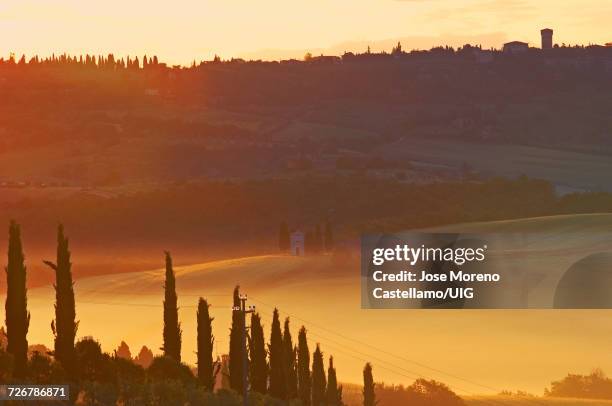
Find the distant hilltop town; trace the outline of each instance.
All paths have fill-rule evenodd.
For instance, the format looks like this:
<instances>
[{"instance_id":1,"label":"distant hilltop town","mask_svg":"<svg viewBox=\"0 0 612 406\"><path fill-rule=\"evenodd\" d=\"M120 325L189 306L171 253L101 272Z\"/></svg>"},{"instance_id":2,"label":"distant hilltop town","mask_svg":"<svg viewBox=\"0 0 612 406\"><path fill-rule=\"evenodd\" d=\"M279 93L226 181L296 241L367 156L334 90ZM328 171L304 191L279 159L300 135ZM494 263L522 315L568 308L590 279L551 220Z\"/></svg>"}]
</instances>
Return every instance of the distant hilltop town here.
<instances>
[{"instance_id":1,"label":"distant hilltop town","mask_svg":"<svg viewBox=\"0 0 612 406\"><path fill-rule=\"evenodd\" d=\"M303 59L292 59L276 61L246 60L239 58L223 59L216 55L212 60L196 62L195 60L188 66L177 65L169 66L165 63L159 62L157 56L131 57L120 58L112 54L104 55L89 55L73 56L64 54L41 58L37 56L27 57L23 55L19 58L13 53L8 59L0 58L0 67L12 66L39 65L51 66L56 65L67 65L103 68L117 70L147 70L151 71L198 68L206 65L225 64L278 64L282 65L303 64L339 64L344 62L367 61L381 61L393 59L438 59L442 57L457 56L474 60L479 63L489 63L500 57L542 55L550 60L565 61L573 60L573 64L578 66L585 62L585 58L603 60L607 68L612 70L612 41L602 45L591 44L587 45L577 45L555 44L553 39L554 31L550 28L543 28L541 32L541 47L532 47L529 43L515 40L505 43L501 49L484 49L479 45L466 44L461 47L439 46L426 50L417 50L405 51L400 41L391 51L372 52L369 47L362 53L346 52L340 56L306 53Z\"/></svg>"},{"instance_id":2,"label":"distant hilltop town","mask_svg":"<svg viewBox=\"0 0 612 406\"><path fill-rule=\"evenodd\" d=\"M408 52L403 51L401 43L397 44L389 54L385 52L375 54L371 53L369 49L363 54L346 53L341 57L326 56L312 57L313 60L349 60L353 58L378 58L393 57L398 59L413 56L430 56L457 55L470 57L481 63L486 63L494 61L496 57L542 54L548 58L563 57L579 57L583 56L594 57L602 57L612 65L612 41L602 45L595 45L591 44L586 46L580 45L571 46L564 44L554 44L553 36L555 31L550 28L543 28L541 32L541 48L531 47L529 43L521 41L512 41L505 43L501 49L484 49L480 46L467 44L457 49L450 47L435 47L427 51L415 50Z\"/></svg>"},{"instance_id":3,"label":"distant hilltop town","mask_svg":"<svg viewBox=\"0 0 612 406\"><path fill-rule=\"evenodd\" d=\"M553 29L547 28L541 29L541 50L545 51L549 51L555 48L559 48L559 44L553 45L553 36L554 32ZM520 41L512 41L504 44L503 47L503 52L508 53L514 54L527 52L530 48L528 43ZM605 46L597 45L590 45L586 48L591 49L603 49L612 47L612 42L608 42Z\"/></svg>"},{"instance_id":4,"label":"distant hilltop town","mask_svg":"<svg viewBox=\"0 0 612 406\"><path fill-rule=\"evenodd\" d=\"M524 42L518 41L510 41L512 42L505 43L503 47L503 51L507 53L513 53L515 54L525 52L529 50L529 44ZM541 50L549 51L549 50L553 49L553 30L549 28L541 29Z\"/></svg>"}]
</instances>

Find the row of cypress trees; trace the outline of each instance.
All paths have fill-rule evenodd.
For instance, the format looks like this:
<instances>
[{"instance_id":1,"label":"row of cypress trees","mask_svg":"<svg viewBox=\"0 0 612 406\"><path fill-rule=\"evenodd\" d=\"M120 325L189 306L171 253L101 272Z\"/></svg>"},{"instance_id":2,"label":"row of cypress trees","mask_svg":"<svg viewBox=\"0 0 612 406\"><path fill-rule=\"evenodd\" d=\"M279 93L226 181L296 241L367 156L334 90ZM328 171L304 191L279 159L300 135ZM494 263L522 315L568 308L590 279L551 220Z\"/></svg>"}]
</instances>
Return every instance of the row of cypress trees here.
<instances>
[{"instance_id":1,"label":"row of cypress trees","mask_svg":"<svg viewBox=\"0 0 612 406\"><path fill-rule=\"evenodd\" d=\"M342 387L338 384L332 356L330 358L326 377L323 356L319 343L314 350L311 370L306 328L302 326L299 332L297 345L294 345L290 329L289 317L285 319L282 331L278 309L274 309L271 329L270 342L266 348L261 316L257 313L251 314L251 332L248 342L249 368L248 372L251 390L283 400L300 399L304 406L342 405ZM26 376L28 347L27 336L30 320L27 304L26 269L20 227L15 221L11 221L9 227L8 261L7 268L6 329L8 343L7 350L14 357L13 376L18 379ZM64 233L64 227L59 225L57 235L56 262L44 261L56 274L55 290L56 294L55 319L51 323L54 339L54 357L63 366L69 377L74 375L76 367L75 339L78 326L71 269L71 256L68 239ZM165 356L181 362L182 331L178 317L178 305L175 276L170 253L166 252L165 263L163 350ZM197 370L198 380L206 390L213 391L220 365L213 361L214 339L208 301L200 297L197 312ZM238 285L233 294L234 307L230 337L230 355L229 359L230 387L241 394L243 389L243 354L246 349L242 344L244 313L234 310L240 307L240 296ZM371 368L368 363L364 372L364 405L371 406L375 405L373 380L371 376ZM369 370L369 382L366 374Z\"/></svg>"},{"instance_id":2,"label":"row of cypress trees","mask_svg":"<svg viewBox=\"0 0 612 406\"><path fill-rule=\"evenodd\" d=\"M25 259L21 238L20 226L12 220L9 226L8 262L6 269L7 279L6 317L7 351L13 358L13 378L23 379L27 374L28 349L27 335L30 321L30 314L27 310L27 291ZM51 328L54 335L54 350L51 355L61 364L70 379L75 377L77 367L76 363L75 340L78 327L71 267L71 256L68 239L64 233L64 227L60 224L57 235L57 250L56 261L42 261L55 272L56 280L54 285L56 294L55 318L51 323ZM175 277L170 253L166 252L166 260L164 308L163 349L164 355L180 363L182 332L178 316L178 308ZM209 315L207 302L200 298L198 310L198 377L206 389L212 391L216 374L212 357L214 341L211 328L212 319Z\"/></svg>"},{"instance_id":3,"label":"row of cypress trees","mask_svg":"<svg viewBox=\"0 0 612 406\"><path fill-rule=\"evenodd\" d=\"M23 55L17 60L12 53L8 60L0 59L0 66L4 64L21 68L27 66L31 67L46 66L57 66L61 67L70 66L78 67L116 70L123 69L137 70L142 68L144 70L156 68L164 65L159 63L157 56L150 57L144 56L141 64L138 57L133 57L127 56L125 59L116 57L112 54L104 55L87 55L73 56L65 54L57 56L54 53L51 57L42 58L36 55L28 59Z\"/></svg>"},{"instance_id":4,"label":"row of cypress trees","mask_svg":"<svg viewBox=\"0 0 612 406\"><path fill-rule=\"evenodd\" d=\"M306 406L327 405L331 406L342 405L342 387L338 385L333 357L329 357L329 364L326 378L322 351L318 343L313 354L312 367L311 371L310 352L308 345L306 328L302 326L299 332L297 345L294 344L290 328L290 319L286 318L281 330L279 310L274 308L269 343L266 347L261 316L257 311L251 314L250 334L248 338L248 348L249 368L248 373L251 390L279 399L286 400L298 399ZM243 312L233 311L230 338L229 371L230 375L230 387L239 393L243 391L243 362L244 353L247 349L242 346L243 322ZM234 309L240 308L240 287L234 289L233 297Z\"/></svg>"},{"instance_id":5,"label":"row of cypress trees","mask_svg":"<svg viewBox=\"0 0 612 406\"><path fill-rule=\"evenodd\" d=\"M8 262L6 267L7 285L7 294L5 306L6 316L7 352L13 356L13 376L18 379L26 376L28 345L27 337L30 321L30 314L27 309L27 284L26 269L20 227L15 221L11 221L9 227ZM55 319L50 323L54 336L54 357L63 367L69 376L73 376L75 369L75 356L74 345L78 324L76 320L75 302L71 269L69 242L64 233L64 229L62 225L58 226L56 262L44 261L55 273L56 279L54 286L56 294Z\"/></svg>"},{"instance_id":6,"label":"row of cypress trees","mask_svg":"<svg viewBox=\"0 0 612 406\"><path fill-rule=\"evenodd\" d=\"M230 332L229 375L230 388L239 393L243 393L244 377L244 352L248 351L248 373L251 390L282 400L300 399L305 406L312 406L326 405L331 406L342 405L342 387L338 385L332 356L330 357L327 378L325 373L323 355L318 344L313 354L312 371L310 369L310 354L304 325L300 330L297 346L294 346L288 317L282 330L278 310L274 309L269 343L266 350L266 345L261 317L257 312L252 313L250 331L247 349L243 344L244 319L245 315L240 309L240 289L237 285L233 292L232 324ZM212 319L209 312L209 303L201 297L198 302L197 319L197 362L198 380L207 391L214 390L215 378L221 367L213 360L214 337L212 333ZM166 251L163 345L164 355L180 362L182 332L178 318L178 310L175 277L170 254Z\"/></svg>"},{"instance_id":7,"label":"row of cypress trees","mask_svg":"<svg viewBox=\"0 0 612 406\"><path fill-rule=\"evenodd\" d=\"M266 350L263 324L260 313L252 312L248 349L243 346L242 336L244 328L244 313L240 311L240 287L236 286L233 292L232 323L230 331L229 378L230 388L243 394L244 352L248 350L248 371L250 390L282 400L299 399L304 406L342 406L342 387L338 382L332 355L330 356L326 376L323 353L318 342L313 355L311 371L310 354L306 328L301 326L298 336L298 344L294 345L290 329L290 319L286 317L282 331L278 309L274 308L269 345ZM197 318L197 362L198 380L207 391L213 391L217 374L220 370L220 365L213 360L214 337L212 331L212 321L207 300L200 298L198 303ZM170 254L166 252L166 275L164 309L164 355L180 361L181 329L178 320L178 312L174 273ZM363 392L363 406L373 406L377 404L371 363L367 363L363 372L364 383Z\"/></svg>"}]
</instances>

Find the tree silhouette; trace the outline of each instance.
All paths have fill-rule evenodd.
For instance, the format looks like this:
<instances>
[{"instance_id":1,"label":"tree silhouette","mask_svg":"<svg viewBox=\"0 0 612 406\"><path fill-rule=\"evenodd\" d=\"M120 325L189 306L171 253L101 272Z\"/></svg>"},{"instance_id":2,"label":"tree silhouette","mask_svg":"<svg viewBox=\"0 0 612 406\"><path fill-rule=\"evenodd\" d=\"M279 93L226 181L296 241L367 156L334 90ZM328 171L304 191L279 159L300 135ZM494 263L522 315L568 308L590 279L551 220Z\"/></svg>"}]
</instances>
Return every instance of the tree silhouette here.
<instances>
[{"instance_id":1,"label":"tree silhouette","mask_svg":"<svg viewBox=\"0 0 612 406\"><path fill-rule=\"evenodd\" d=\"M326 396L327 402L327 406L343 406L342 397L342 386L338 386L336 372L335 368L333 364L333 357L330 356L329 361L327 384Z\"/></svg>"},{"instance_id":2,"label":"tree silhouette","mask_svg":"<svg viewBox=\"0 0 612 406\"><path fill-rule=\"evenodd\" d=\"M308 231L305 233L304 242L304 253L310 255L316 252L316 245L314 235L312 231Z\"/></svg>"},{"instance_id":3,"label":"tree silhouette","mask_svg":"<svg viewBox=\"0 0 612 406\"><path fill-rule=\"evenodd\" d=\"M372 372L372 367L370 363L366 363L363 373L364 382L363 393L363 406L375 406L377 403L375 393L375 385Z\"/></svg>"},{"instance_id":4,"label":"tree silhouette","mask_svg":"<svg viewBox=\"0 0 612 406\"><path fill-rule=\"evenodd\" d=\"M239 393L243 393L243 354L244 350L242 343L243 325L243 314L240 310L240 301L239 286L236 286L233 293L232 325L230 333L229 365L230 381L230 388Z\"/></svg>"},{"instance_id":5,"label":"tree silhouette","mask_svg":"<svg viewBox=\"0 0 612 406\"><path fill-rule=\"evenodd\" d=\"M325 405L326 399L326 380L324 368L323 357L319 344L317 344L315 352L313 353L312 376L312 406L318 406Z\"/></svg>"},{"instance_id":6,"label":"tree silhouette","mask_svg":"<svg viewBox=\"0 0 612 406\"><path fill-rule=\"evenodd\" d=\"M100 343L91 337L86 337L78 341L75 345L75 353L77 369L77 376L80 381L101 382L108 382L112 380L113 376L112 366L110 363L110 356L102 352Z\"/></svg>"},{"instance_id":7,"label":"tree silhouette","mask_svg":"<svg viewBox=\"0 0 612 406\"><path fill-rule=\"evenodd\" d=\"M148 378L152 381L179 381L184 384L191 385L195 383L195 378L190 368L185 364L181 363L170 357L164 356L156 356L147 371ZM159 402L162 404L176 404L175 402L167 403Z\"/></svg>"},{"instance_id":8,"label":"tree silhouette","mask_svg":"<svg viewBox=\"0 0 612 406\"><path fill-rule=\"evenodd\" d=\"M299 331L298 340L298 350L297 354L298 360L297 370L298 376L298 392L299 398L304 406L308 406L311 405L311 385L310 362L310 354L307 342L307 335L305 327L303 325Z\"/></svg>"},{"instance_id":9,"label":"tree silhouette","mask_svg":"<svg viewBox=\"0 0 612 406\"><path fill-rule=\"evenodd\" d=\"M71 268L71 254L69 248L69 240L65 237L63 226L59 224L57 236L57 247L56 262L44 261L44 263L54 270L56 276L55 289L56 293L55 316L55 320L52 321L51 326L55 338L54 347L54 355L56 360L59 361L70 377L75 375L75 340L78 324L76 317L75 301Z\"/></svg>"},{"instance_id":10,"label":"tree silhouette","mask_svg":"<svg viewBox=\"0 0 612 406\"><path fill-rule=\"evenodd\" d=\"M333 249L334 244L333 233L331 222L328 219L325 224L324 245L325 251L330 253Z\"/></svg>"},{"instance_id":11,"label":"tree silhouette","mask_svg":"<svg viewBox=\"0 0 612 406\"><path fill-rule=\"evenodd\" d=\"M283 340L281 330L278 310L274 308L269 348L269 363L270 367L269 388L269 394L273 397L280 399L287 399L287 388L285 376L285 366L283 354Z\"/></svg>"},{"instance_id":12,"label":"tree silhouette","mask_svg":"<svg viewBox=\"0 0 612 406\"><path fill-rule=\"evenodd\" d=\"M215 367L213 360L214 338L212 331L212 323L213 319L209 313L209 304L205 299L200 298L198 303L197 318L197 373L199 382L202 384L205 390L211 392L214 388L215 380L219 366Z\"/></svg>"},{"instance_id":13,"label":"tree silhouette","mask_svg":"<svg viewBox=\"0 0 612 406\"><path fill-rule=\"evenodd\" d=\"M285 252L289 250L290 248L290 236L288 228L287 223L283 221L280 225L279 230L279 248L281 252Z\"/></svg>"},{"instance_id":14,"label":"tree silhouette","mask_svg":"<svg viewBox=\"0 0 612 406\"><path fill-rule=\"evenodd\" d=\"M264 394L267 392L268 375L268 367L266 357L265 341L263 327L261 323L261 316L257 313L252 313L251 318L251 334L249 343L251 363L250 364L250 382L252 390L259 393Z\"/></svg>"},{"instance_id":15,"label":"tree silhouette","mask_svg":"<svg viewBox=\"0 0 612 406\"><path fill-rule=\"evenodd\" d=\"M320 225L318 223L315 228L313 243L314 245L314 251L319 254L322 250L323 246L323 238Z\"/></svg>"},{"instance_id":16,"label":"tree silhouette","mask_svg":"<svg viewBox=\"0 0 612 406\"><path fill-rule=\"evenodd\" d=\"M285 366L285 374L287 390L287 399L293 399L297 398L297 378L296 361L297 351L293 344L292 337L290 331L290 322L288 317L284 321L283 338L283 346L284 352L283 354Z\"/></svg>"},{"instance_id":17,"label":"tree silhouette","mask_svg":"<svg viewBox=\"0 0 612 406\"><path fill-rule=\"evenodd\" d=\"M35 351L29 356L27 376L29 382L34 382L37 384L53 384L53 382L64 381L66 380L65 371L61 368L59 363L53 361L46 352Z\"/></svg>"},{"instance_id":18,"label":"tree silhouette","mask_svg":"<svg viewBox=\"0 0 612 406\"><path fill-rule=\"evenodd\" d=\"M6 316L7 352L13 356L13 376L16 378L24 378L27 366L27 353L28 347L27 336L30 320L30 315L27 308L26 269L24 262L24 257L21 239L20 227L15 221L11 221L9 228L8 255L8 263L6 268L7 282L7 294L5 306Z\"/></svg>"},{"instance_id":19,"label":"tree silhouette","mask_svg":"<svg viewBox=\"0 0 612 406\"><path fill-rule=\"evenodd\" d=\"M172 358L179 362L181 361L181 337L182 333L178 317L177 295L176 294L175 277L172 264L172 259L170 253L166 252L166 264L165 281L164 316L163 347L164 355Z\"/></svg>"}]
</instances>

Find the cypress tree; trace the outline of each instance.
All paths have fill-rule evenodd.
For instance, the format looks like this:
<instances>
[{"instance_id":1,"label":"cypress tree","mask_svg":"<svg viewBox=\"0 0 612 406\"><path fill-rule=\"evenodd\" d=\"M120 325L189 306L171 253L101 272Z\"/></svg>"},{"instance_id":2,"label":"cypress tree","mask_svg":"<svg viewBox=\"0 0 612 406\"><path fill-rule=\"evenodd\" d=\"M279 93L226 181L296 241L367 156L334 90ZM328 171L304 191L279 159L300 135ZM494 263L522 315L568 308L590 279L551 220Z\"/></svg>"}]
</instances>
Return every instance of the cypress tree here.
<instances>
[{"instance_id":1,"label":"cypress tree","mask_svg":"<svg viewBox=\"0 0 612 406\"><path fill-rule=\"evenodd\" d=\"M197 357L198 379L206 391L212 392L214 388L216 373L215 366L213 362L214 337L212 333L212 321L214 320L209 313L209 304L205 299L200 298L198 303L197 316Z\"/></svg>"},{"instance_id":2,"label":"cypress tree","mask_svg":"<svg viewBox=\"0 0 612 406\"><path fill-rule=\"evenodd\" d=\"M323 246L323 239L320 225L318 223L315 228L314 239L315 252L319 254L322 250Z\"/></svg>"},{"instance_id":3,"label":"cypress tree","mask_svg":"<svg viewBox=\"0 0 612 406\"><path fill-rule=\"evenodd\" d=\"M363 373L364 382L363 395L363 406L375 406L377 403L375 393L375 385L372 372L372 367L370 363L366 363Z\"/></svg>"},{"instance_id":4,"label":"cypress tree","mask_svg":"<svg viewBox=\"0 0 612 406\"><path fill-rule=\"evenodd\" d=\"M164 319L163 342L163 347L164 355L172 358L179 362L181 361L181 337L182 333L178 317L178 310L174 270L173 272L172 259L170 253L166 251L166 263L165 282L164 287L165 291L164 306Z\"/></svg>"},{"instance_id":5,"label":"cypress tree","mask_svg":"<svg viewBox=\"0 0 612 406\"><path fill-rule=\"evenodd\" d=\"M312 376L312 406L318 406L325 405L326 397L326 379L325 375L323 359L323 355L318 344L313 355Z\"/></svg>"},{"instance_id":6,"label":"cypress tree","mask_svg":"<svg viewBox=\"0 0 612 406\"><path fill-rule=\"evenodd\" d=\"M333 233L331 223L328 219L325 224L324 243L324 247L326 252L331 252L333 249L334 241L333 237Z\"/></svg>"},{"instance_id":7,"label":"cypress tree","mask_svg":"<svg viewBox=\"0 0 612 406\"><path fill-rule=\"evenodd\" d=\"M280 225L279 230L279 248L281 252L285 252L289 250L290 248L290 236L287 224L283 221Z\"/></svg>"},{"instance_id":8,"label":"cypress tree","mask_svg":"<svg viewBox=\"0 0 612 406\"><path fill-rule=\"evenodd\" d=\"M310 354L307 342L306 328L302 326L299 332L298 339L298 349L297 353L298 363L297 367L298 383L298 392L299 398L304 406L311 406L311 385L310 362Z\"/></svg>"},{"instance_id":9,"label":"cypress tree","mask_svg":"<svg viewBox=\"0 0 612 406\"><path fill-rule=\"evenodd\" d=\"M290 334L289 318L287 317L284 323L283 338L283 342L284 354L283 352L285 367L285 372L287 391L287 399L293 399L297 398L297 382L296 359L296 349L293 344L291 333Z\"/></svg>"},{"instance_id":10,"label":"cypress tree","mask_svg":"<svg viewBox=\"0 0 612 406\"><path fill-rule=\"evenodd\" d=\"M304 254L306 255L310 255L316 252L316 247L314 235L312 231L308 231L305 233L304 242Z\"/></svg>"},{"instance_id":11,"label":"cypress tree","mask_svg":"<svg viewBox=\"0 0 612 406\"><path fill-rule=\"evenodd\" d=\"M9 228L8 255L8 263L6 268L7 282L7 293L5 306L6 316L7 352L13 355L13 376L16 378L23 378L26 372L28 343L27 336L30 320L30 314L27 309L26 268L21 239L20 227L15 221L11 221Z\"/></svg>"},{"instance_id":12,"label":"cypress tree","mask_svg":"<svg viewBox=\"0 0 612 406\"><path fill-rule=\"evenodd\" d=\"M283 343L278 310L274 309L269 348L269 361L270 367L269 390L270 395L278 399L287 399L287 387L285 377L285 366L283 354Z\"/></svg>"},{"instance_id":13,"label":"cypress tree","mask_svg":"<svg viewBox=\"0 0 612 406\"><path fill-rule=\"evenodd\" d=\"M263 394L267 393L268 373L268 364L267 366L265 343L263 327L261 323L261 316L257 313L252 313L251 318L251 335L249 343L250 349L250 384L253 391Z\"/></svg>"},{"instance_id":14,"label":"cypress tree","mask_svg":"<svg viewBox=\"0 0 612 406\"><path fill-rule=\"evenodd\" d=\"M244 316L240 309L241 304L240 301L239 286L236 286L233 293L232 325L230 332L230 345L229 362L230 384L230 388L241 394L243 393L243 353L244 349L242 343L243 326L244 326L242 317Z\"/></svg>"},{"instance_id":15,"label":"cypress tree","mask_svg":"<svg viewBox=\"0 0 612 406\"><path fill-rule=\"evenodd\" d=\"M62 225L58 226L56 263L45 261L43 262L55 271L56 277L55 289L56 293L55 316L55 320L50 324L55 338L54 349L54 355L56 360L61 363L69 376L74 376L75 370L75 338L78 327L78 321L76 321L75 301L72 276L71 271L71 254L69 248L69 242L64 233L64 229Z\"/></svg>"},{"instance_id":16,"label":"cypress tree","mask_svg":"<svg viewBox=\"0 0 612 406\"><path fill-rule=\"evenodd\" d=\"M338 387L336 372L335 368L333 364L333 357L330 356L329 361L327 384L326 396L327 402L327 406L342 406L342 386Z\"/></svg>"}]
</instances>

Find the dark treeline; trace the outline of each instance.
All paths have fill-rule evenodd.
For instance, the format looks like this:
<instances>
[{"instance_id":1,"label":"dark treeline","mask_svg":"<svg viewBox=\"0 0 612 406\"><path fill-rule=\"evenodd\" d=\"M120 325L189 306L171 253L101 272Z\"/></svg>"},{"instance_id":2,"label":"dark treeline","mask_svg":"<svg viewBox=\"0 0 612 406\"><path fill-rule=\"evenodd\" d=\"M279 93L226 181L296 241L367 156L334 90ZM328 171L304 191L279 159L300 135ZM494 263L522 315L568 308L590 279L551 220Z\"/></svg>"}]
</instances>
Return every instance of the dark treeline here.
<instances>
[{"instance_id":1,"label":"dark treeline","mask_svg":"<svg viewBox=\"0 0 612 406\"><path fill-rule=\"evenodd\" d=\"M377 52L372 52L369 47L363 52L345 52L342 56L305 54L302 60L293 59L276 61L246 60L240 58L222 59L217 55L210 61L193 62L187 66L175 65L171 69L191 69L204 66L208 64L294 64L298 63L313 64L324 64L344 62L352 62L360 60L381 61L393 59L415 59L427 57L431 58L448 57L477 58L479 53L486 52L500 57L505 54L500 50L492 48L487 50L478 45L466 44L460 47L444 46L435 46L428 50L418 49L406 51L402 48L403 44L399 43L388 52L384 50ZM6 58L0 58L0 65L21 67L30 66L76 66L112 69L131 69L168 68L167 64L159 61L157 56L143 56L141 61L138 56L117 57L112 53L105 55L96 55L92 54L76 55L63 54L44 57L36 55L28 57L24 54L19 57L12 53ZM532 56L541 54L551 57L563 57L610 56L612 51L610 46L592 45L576 45L556 44L554 49L545 51L535 48L530 49Z\"/></svg>"},{"instance_id":2,"label":"dark treeline","mask_svg":"<svg viewBox=\"0 0 612 406\"><path fill-rule=\"evenodd\" d=\"M279 224L283 221L292 226L303 225L312 232L315 224L333 213L333 238L339 241L358 237L360 233L371 231L387 232L465 222L513 219L562 214L612 212L612 195L604 192L579 193L558 197L550 183L534 179L493 179L480 182L457 181L419 185L355 177L350 177L242 182L209 182L198 185L175 185L162 190L122 195L111 199L93 196L82 197L75 195L34 205L27 200L4 204L4 212L27 220L24 226L31 230L41 230L54 226L49 219L62 217L80 241L116 243L116 229L122 229L122 238L146 243L171 239L187 246L193 243L194 237L211 244L239 244L235 237L240 230L250 230L241 238L250 239L269 251L278 249ZM150 222L150 213L170 218L173 222Z\"/></svg>"},{"instance_id":3,"label":"dark treeline","mask_svg":"<svg viewBox=\"0 0 612 406\"><path fill-rule=\"evenodd\" d=\"M102 55L88 55L73 56L66 54L62 54L57 56L54 54L50 56L42 58L36 55L28 59L23 54L17 61L14 55L10 55L8 59L0 58L0 66L21 68L26 67L71 67L94 68L112 70L127 69L134 70L141 69L145 70L150 69L165 68L166 64L158 62L157 56L148 57L145 55L140 62L138 57L115 58L114 54Z\"/></svg>"},{"instance_id":4,"label":"dark treeline","mask_svg":"<svg viewBox=\"0 0 612 406\"><path fill-rule=\"evenodd\" d=\"M57 224L53 219L61 218L75 240L93 255L100 244L124 252L130 247L124 241L138 241L139 246L151 252L161 252L169 240L176 244L175 255L183 261L191 262L231 257L275 253L279 251L280 224L285 221L288 231L316 232L316 224L320 224L321 232L325 238L323 219L331 219L333 249L319 252L306 249L306 255L329 252L334 255L345 253L355 248L354 243L363 232L388 233L460 223L518 219L545 216L597 213L612 213L612 194L604 192L576 193L558 197L550 183L530 178L445 182L418 185L349 176L333 178L301 178L297 180L273 180L242 182L207 182L199 184L170 185L162 189L122 194L112 198L102 196L77 194L36 201L27 198L1 203L0 223L20 217L30 245L45 246ZM30 279L33 287L51 282L51 274L35 271ZM73 271L78 278L101 270L85 264ZM210 253L221 253L214 259L192 254L204 243ZM111 261L101 265L115 272L126 270ZM158 264L156 256L148 256L147 267L154 267ZM150 221L152 214L172 221ZM282 251L287 252L287 239L284 233ZM585 217L584 222L599 221L594 217ZM0 282L0 290L6 287L4 277ZM548 221L553 228L556 221L552 216ZM117 239L117 229L121 229L121 238ZM35 262L29 268L37 270Z\"/></svg>"},{"instance_id":5,"label":"dark treeline","mask_svg":"<svg viewBox=\"0 0 612 406\"><path fill-rule=\"evenodd\" d=\"M0 345L0 378L2 382L47 384L70 383L71 401L81 405L238 405L247 382L252 405L270 405L343 406L342 387L339 383L332 355L326 367L321 345L317 343L311 359L306 328L302 325L296 345L292 337L289 317L281 327L280 312L274 308L269 343L265 342L263 325L259 313L251 312L250 332L244 341L246 314L240 307L242 299L238 285L234 291L228 367L224 373L221 361L213 358L214 336L208 301L202 298L198 300L197 321L197 366L194 370L181 361L182 332L179 321L174 269L170 253L166 252L166 261L163 309L163 355L154 357L143 365L131 357L129 347L124 343L111 355L103 352L99 342L90 336L75 340L78 325L71 269L69 244L63 226L59 225L57 237L57 257L55 262L45 261L56 273L56 288L55 318L50 325L55 339L55 349L47 352L35 351L28 356L27 334L30 318L27 308L26 271L19 224L11 222L9 228L8 264L7 269L6 332L7 346ZM364 372L364 406L374 406L372 369L368 363ZM224 379L219 374L229 374L229 387L223 387Z\"/></svg>"}]
</instances>

